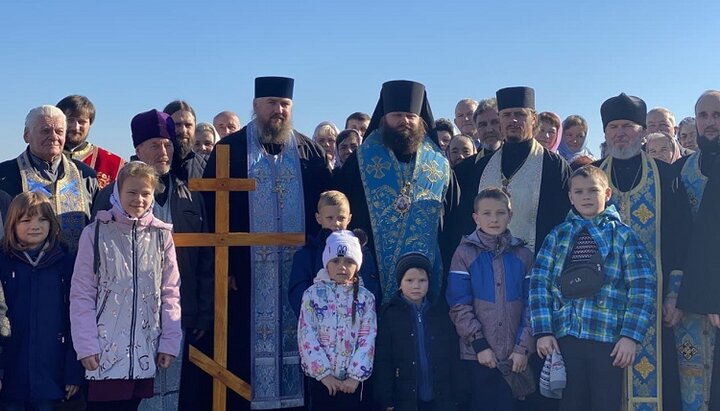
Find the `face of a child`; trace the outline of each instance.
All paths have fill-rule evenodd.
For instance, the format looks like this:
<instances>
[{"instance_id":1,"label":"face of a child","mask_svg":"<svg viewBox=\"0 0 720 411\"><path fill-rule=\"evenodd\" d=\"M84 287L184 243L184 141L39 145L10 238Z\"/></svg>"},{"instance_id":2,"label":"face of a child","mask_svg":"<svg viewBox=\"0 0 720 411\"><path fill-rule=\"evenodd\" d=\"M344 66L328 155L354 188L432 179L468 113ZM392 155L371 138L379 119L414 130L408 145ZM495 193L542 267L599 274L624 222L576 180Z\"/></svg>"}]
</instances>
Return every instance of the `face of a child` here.
<instances>
[{"instance_id":1,"label":"face of a child","mask_svg":"<svg viewBox=\"0 0 720 411\"><path fill-rule=\"evenodd\" d=\"M137 218L143 215L151 205L154 197L154 187L149 179L137 177L128 177L123 183L120 192L120 201L123 208L132 218Z\"/></svg>"},{"instance_id":2,"label":"face of a child","mask_svg":"<svg viewBox=\"0 0 720 411\"><path fill-rule=\"evenodd\" d=\"M330 279L341 284L351 282L355 276L358 269L357 263L353 259L346 257L338 257L328 261L327 269Z\"/></svg>"},{"instance_id":3,"label":"face of a child","mask_svg":"<svg viewBox=\"0 0 720 411\"><path fill-rule=\"evenodd\" d=\"M506 204L500 200L489 198L484 198L477 203L473 217L478 229L482 230L485 234L498 235L506 231L511 217L511 213Z\"/></svg>"},{"instance_id":4,"label":"face of a child","mask_svg":"<svg viewBox=\"0 0 720 411\"><path fill-rule=\"evenodd\" d=\"M605 186L598 180L592 178L581 176L577 176L571 179L569 197L571 203L583 218L590 219L598 215L604 211L606 207L606 202L610 199L612 192L610 188Z\"/></svg>"},{"instance_id":5,"label":"face of a child","mask_svg":"<svg viewBox=\"0 0 720 411\"><path fill-rule=\"evenodd\" d=\"M31 248L37 247L44 243L50 231L50 220L39 213L34 216L23 215L16 225L15 230L17 238L22 245Z\"/></svg>"},{"instance_id":6,"label":"face of a child","mask_svg":"<svg viewBox=\"0 0 720 411\"><path fill-rule=\"evenodd\" d=\"M411 268L406 272L401 281L400 286L403 295L409 300L414 303L420 303L427 294L429 284L427 272L423 269L419 268Z\"/></svg>"},{"instance_id":7,"label":"face of a child","mask_svg":"<svg viewBox=\"0 0 720 411\"><path fill-rule=\"evenodd\" d=\"M346 230L351 220L352 215L350 214L348 205L333 206L331 205L322 206L317 214L316 212L316 219L323 229L328 229L332 231Z\"/></svg>"}]
</instances>

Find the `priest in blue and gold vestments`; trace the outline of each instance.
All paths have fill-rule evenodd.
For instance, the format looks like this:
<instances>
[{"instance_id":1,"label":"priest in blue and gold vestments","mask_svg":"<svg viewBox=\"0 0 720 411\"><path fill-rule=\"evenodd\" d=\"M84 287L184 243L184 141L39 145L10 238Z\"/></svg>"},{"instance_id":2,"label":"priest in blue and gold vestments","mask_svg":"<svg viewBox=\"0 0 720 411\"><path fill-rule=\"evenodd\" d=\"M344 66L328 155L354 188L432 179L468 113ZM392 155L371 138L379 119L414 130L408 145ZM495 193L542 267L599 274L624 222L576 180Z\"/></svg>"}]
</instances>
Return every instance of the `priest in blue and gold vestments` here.
<instances>
[{"instance_id":1,"label":"priest in blue and gold vestments","mask_svg":"<svg viewBox=\"0 0 720 411\"><path fill-rule=\"evenodd\" d=\"M678 299L678 306L684 310L685 314L676 331L680 362L680 370L683 410L720 410L720 346L718 336L720 321L720 290L719 283L720 261L717 247L720 239L720 188L720 163L717 159L720 154L720 90L710 90L701 95L695 106L698 151L674 163L680 173L680 185L685 191L691 207L693 218L693 229L687 252L688 257Z\"/></svg>"},{"instance_id":2,"label":"priest in blue and gold vestments","mask_svg":"<svg viewBox=\"0 0 720 411\"><path fill-rule=\"evenodd\" d=\"M368 247L375 252L384 301L389 301L397 290L397 283L394 274L397 259L404 254L411 252L421 252L434 263L434 272L430 276L430 290L438 294L442 286L443 273L442 262L438 238L441 233L442 219L446 209L456 203L458 194L454 182L454 176L447 161L439 147L430 139L427 132L434 123L423 84L400 80L383 83L380 97L363 144L347 160L335 176L337 188L346 194L350 202L354 228L362 228L369 236Z\"/></svg>"},{"instance_id":3,"label":"priest in blue and gold vestments","mask_svg":"<svg viewBox=\"0 0 720 411\"><path fill-rule=\"evenodd\" d=\"M612 190L612 196L609 203L614 205L620 213L622 221L633 229L654 257L658 285L656 309L649 328L643 341L637 341L638 347L635 363L627 369L625 386L626 398L624 409L636 411L655 410L675 411L681 409L677 357L673 328L679 321L681 314L676 308L677 295L682 274L682 265L678 250L686 238L681 225L690 220L690 212L686 201L674 187L675 174L672 166L655 160L644 153L641 148L643 138L646 133L646 103L639 98L622 93L605 101L600 107L609 157L594 163L607 173Z\"/></svg>"},{"instance_id":4,"label":"priest in blue and gold vestments","mask_svg":"<svg viewBox=\"0 0 720 411\"><path fill-rule=\"evenodd\" d=\"M234 232L305 232L307 236L315 236L319 230L314 214L320 194L329 188L331 176L322 148L292 127L294 79L282 77L259 77L255 79L254 119L240 130L222 139L217 145L228 145L230 149L230 178L253 178L256 182L256 190L249 192L230 192L230 230ZM229 261L232 289L229 295L228 326L228 365L230 370L252 385L252 400L249 404L232 391L228 398L228 410L273 409L303 407L305 403L303 381L297 344L297 319L288 302L288 283L296 247L280 246L255 246L251 247L231 247ZM215 178L216 154L212 151L203 174L205 178ZM207 191L205 196L210 223L214 223L215 195Z\"/></svg>"}]
</instances>

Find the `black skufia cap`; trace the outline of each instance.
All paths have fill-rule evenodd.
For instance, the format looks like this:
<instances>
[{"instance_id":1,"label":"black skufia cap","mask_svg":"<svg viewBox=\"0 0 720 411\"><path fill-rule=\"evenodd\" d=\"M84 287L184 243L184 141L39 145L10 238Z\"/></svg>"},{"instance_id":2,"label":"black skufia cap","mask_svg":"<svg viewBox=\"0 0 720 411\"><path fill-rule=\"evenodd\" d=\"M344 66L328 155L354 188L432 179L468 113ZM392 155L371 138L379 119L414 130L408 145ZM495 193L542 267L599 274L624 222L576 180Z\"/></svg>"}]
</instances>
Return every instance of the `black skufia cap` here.
<instances>
[{"instance_id":1,"label":"black skufia cap","mask_svg":"<svg viewBox=\"0 0 720 411\"><path fill-rule=\"evenodd\" d=\"M496 93L497 105L498 111L509 108L526 108L535 109L535 92L533 88L524 86L520 86L516 87L509 87L500 89Z\"/></svg>"},{"instance_id":2,"label":"black skufia cap","mask_svg":"<svg viewBox=\"0 0 720 411\"><path fill-rule=\"evenodd\" d=\"M417 82L405 80L396 80L383 83L379 99L365 135L368 136L373 131L379 127L381 118L386 114L392 112L409 112L419 115L425 122L429 128L434 126L434 120L430 106L427 97L425 86Z\"/></svg>"},{"instance_id":3,"label":"black skufia cap","mask_svg":"<svg viewBox=\"0 0 720 411\"><path fill-rule=\"evenodd\" d=\"M636 123L646 128L647 107L645 102L641 99L635 96L629 96L623 92L619 96L608 98L601 106L601 114L603 125L603 130L607 127L608 123L615 120L628 120Z\"/></svg>"},{"instance_id":4,"label":"black skufia cap","mask_svg":"<svg viewBox=\"0 0 720 411\"><path fill-rule=\"evenodd\" d=\"M274 97L293 99L294 79L285 77L257 77L255 80L255 98Z\"/></svg>"}]
</instances>

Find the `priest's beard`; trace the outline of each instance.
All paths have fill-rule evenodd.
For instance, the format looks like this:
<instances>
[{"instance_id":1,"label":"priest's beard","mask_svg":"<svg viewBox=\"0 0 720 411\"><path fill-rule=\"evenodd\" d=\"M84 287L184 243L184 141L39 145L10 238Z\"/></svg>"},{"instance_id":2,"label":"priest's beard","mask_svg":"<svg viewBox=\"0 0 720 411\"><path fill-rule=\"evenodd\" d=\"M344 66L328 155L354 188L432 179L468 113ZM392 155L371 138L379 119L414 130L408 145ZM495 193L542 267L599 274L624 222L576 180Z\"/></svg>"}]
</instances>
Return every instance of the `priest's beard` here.
<instances>
[{"instance_id":1,"label":"priest's beard","mask_svg":"<svg viewBox=\"0 0 720 411\"><path fill-rule=\"evenodd\" d=\"M424 122L420 121L415 129L403 129L399 131L388 126L383 118L380 125L380 130L382 134L384 145L390 148L397 154L411 154L417 152L421 144L426 133L426 129Z\"/></svg>"},{"instance_id":2,"label":"priest's beard","mask_svg":"<svg viewBox=\"0 0 720 411\"><path fill-rule=\"evenodd\" d=\"M275 117L271 117L270 121L276 118L282 120L279 122L271 122L265 123L256 117L257 126L260 136L260 140L262 144L282 144L286 143L292 130L292 123L289 119L277 116Z\"/></svg>"},{"instance_id":3,"label":"priest's beard","mask_svg":"<svg viewBox=\"0 0 720 411\"><path fill-rule=\"evenodd\" d=\"M716 138L712 141L703 135L698 134L697 139L697 143L700 150L704 152L711 153L716 153L720 152L720 137Z\"/></svg>"},{"instance_id":4,"label":"priest's beard","mask_svg":"<svg viewBox=\"0 0 720 411\"><path fill-rule=\"evenodd\" d=\"M607 155L619 159L624 160L629 159L637 155L641 152L642 148L642 142L639 138L636 143L623 147L616 147L610 144L607 145Z\"/></svg>"}]
</instances>

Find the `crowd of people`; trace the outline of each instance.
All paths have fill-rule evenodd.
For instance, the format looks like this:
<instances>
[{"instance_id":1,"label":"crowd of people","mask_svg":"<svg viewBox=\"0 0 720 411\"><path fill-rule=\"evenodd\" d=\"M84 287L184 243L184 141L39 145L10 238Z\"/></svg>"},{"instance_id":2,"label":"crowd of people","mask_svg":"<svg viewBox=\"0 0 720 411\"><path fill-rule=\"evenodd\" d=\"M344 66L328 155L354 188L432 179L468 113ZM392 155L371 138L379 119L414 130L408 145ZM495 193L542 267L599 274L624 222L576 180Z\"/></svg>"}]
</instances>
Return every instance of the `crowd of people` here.
<instances>
[{"instance_id":1,"label":"crowd of people","mask_svg":"<svg viewBox=\"0 0 720 411\"><path fill-rule=\"evenodd\" d=\"M211 378L188 360L188 345L212 354L214 256L212 247L175 247L172 234L214 231L216 193L190 191L189 179L216 177L216 144L230 147L230 177L255 179L255 191L229 193L229 223L231 232L306 233L306 245L233 247L229 254L228 369L253 387L249 401L230 391L227 409L392 410L720 410L720 344L716 344L720 315L717 244L720 239L720 91L706 91L696 101L694 117L677 122L665 107L648 110L642 98L621 93L599 105L605 138L598 157L587 148L588 123L580 116L536 111L534 90L529 87L502 87L493 98L459 100L453 121L434 118L424 85L402 79L383 83L373 115L355 111L341 130L329 120L319 123L310 138L292 127L294 79L282 77L256 77L252 119L244 127L235 113L223 110L211 122L199 122L191 105L181 99L132 117L130 126L135 155L126 160L88 141L96 109L87 97L75 95L29 110L23 136L28 148L0 165L0 404L7 410L210 410Z\"/></svg>"}]
</instances>

